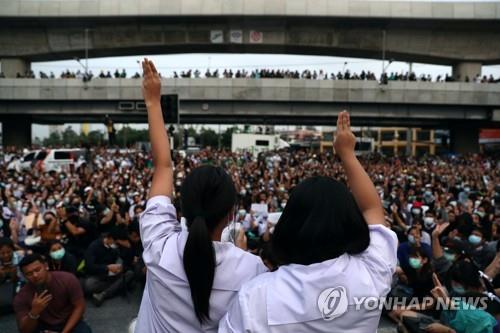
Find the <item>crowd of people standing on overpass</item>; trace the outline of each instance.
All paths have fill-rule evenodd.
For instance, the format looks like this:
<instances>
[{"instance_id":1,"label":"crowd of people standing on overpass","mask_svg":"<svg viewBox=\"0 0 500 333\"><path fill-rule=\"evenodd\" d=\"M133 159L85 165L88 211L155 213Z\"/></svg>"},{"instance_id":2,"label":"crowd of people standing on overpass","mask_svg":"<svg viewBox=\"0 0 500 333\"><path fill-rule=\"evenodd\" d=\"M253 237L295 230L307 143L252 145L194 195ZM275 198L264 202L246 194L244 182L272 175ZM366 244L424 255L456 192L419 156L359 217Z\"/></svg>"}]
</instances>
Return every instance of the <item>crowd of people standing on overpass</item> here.
<instances>
[{"instance_id":1,"label":"crowd of people standing on overpass","mask_svg":"<svg viewBox=\"0 0 500 333\"><path fill-rule=\"evenodd\" d=\"M138 218L145 207L153 170L151 155L145 151L122 152L97 148L91 151L89 159L77 167L46 172L40 169L18 170L12 162L21 152L13 150L3 151L0 163L0 202L1 206L0 235L0 305L27 314L20 300L16 304L15 297L30 278L25 275L42 259L51 272L62 271L77 277L87 298L99 306L107 299L143 283L145 270L141 257ZM500 256L499 252L500 224L499 206L500 196L499 156L403 157L387 157L374 154L359 158L375 185L385 211L385 225L397 233L400 245L398 251L399 265L395 275L391 296L432 297L432 273L437 273L452 295L476 295L488 297L488 309L469 312L485 327L494 327L500 308L494 289L500 287ZM276 264L268 246L276 222L269 217L285 208L291 192L303 180L313 176L323 175L345 182L346 177L335 155L308 150L268 152L257 156L207 148L190 155L174 153L174 203L182 222L179 202L181 185L187 174L202 163L222 166L232 178L238 194L236 220L245 232L247 250L261 257L272 271ZM434 325L455 328L471 319L464 313L452 321L444 313L437 313L406 305L386 313L399 322L409 316L424 318ZM264 211L252 211L253 204L267 207ZM74 280L66 277L67 283L74 284Z\"/></svg>"},{"instance_id":2,"label":"crowd of people standing on overpass","mask_svg":"<svg viewBox=\"0 0 500 333\"><path fill-rule=\"evenodd\" d=\"M374 72L362 70L359 74L349 70L339 71L336 73L328 73L322 70L306 70L300 71L296 70L274 69L261 69L248 71L244 69L233 70L231 69L225 69L221 71L219 69L211 70L207 69L204 73L197 69L178 72L174 71L170 77L179 79L188 78L215 78L228 79L239 78L262 79L268 78L277 79L331 80L358 80L377 81L381 83L387 83L391 81L436 82L449 82L462 81L460 78L456 78L448 74L433 77L429 74L422 74L418 75L414 72L391 72L382 74L378 79ZM143 76L137 72L129 76L124 68L120 72L117 68L114 72L101 70L99 74L95 75L90 69L87 73L81 70L74 71L66 70L59 75L59 78L66 79L79 79L85 81L89 81L93 79L129 78L134 79L139 79ZM495 78L492 74L488 75L478 75L475 77L465 77L463 81L468 82L481 83L500 83L500 78ZM35 74L31 69L23 73L18 73L16 78L36 78ZM54 79L58 77L53 72L47 73L40 71L38 77L41 79ZM5 78L4 74L0 72L0 78Z\"/></svg>"}]
</instances>

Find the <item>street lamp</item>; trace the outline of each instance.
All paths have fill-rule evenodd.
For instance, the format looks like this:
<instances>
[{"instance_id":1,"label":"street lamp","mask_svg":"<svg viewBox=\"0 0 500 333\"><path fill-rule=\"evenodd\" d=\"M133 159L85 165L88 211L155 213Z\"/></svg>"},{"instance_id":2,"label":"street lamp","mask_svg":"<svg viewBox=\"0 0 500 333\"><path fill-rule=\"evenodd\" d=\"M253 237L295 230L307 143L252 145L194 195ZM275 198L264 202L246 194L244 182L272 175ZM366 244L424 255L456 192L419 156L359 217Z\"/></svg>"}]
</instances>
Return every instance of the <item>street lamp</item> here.
<instances>
[{"instance_id":1,"label":"street lamp","mask_svg":"<svg viewBox=\"0 0 500 333\"><path fill-rule=\"evenodd\" d=\"M85 72L84 78L84 82L87 81L88 77L89 77L88 70L88 64L89 44L89 39L88 37L90 29L86 28L85 27L84 32L85 56L85 64L83 64L81 63L81 59L78 57L73 58L82 66Z\"/></svg>"}]
</instances>

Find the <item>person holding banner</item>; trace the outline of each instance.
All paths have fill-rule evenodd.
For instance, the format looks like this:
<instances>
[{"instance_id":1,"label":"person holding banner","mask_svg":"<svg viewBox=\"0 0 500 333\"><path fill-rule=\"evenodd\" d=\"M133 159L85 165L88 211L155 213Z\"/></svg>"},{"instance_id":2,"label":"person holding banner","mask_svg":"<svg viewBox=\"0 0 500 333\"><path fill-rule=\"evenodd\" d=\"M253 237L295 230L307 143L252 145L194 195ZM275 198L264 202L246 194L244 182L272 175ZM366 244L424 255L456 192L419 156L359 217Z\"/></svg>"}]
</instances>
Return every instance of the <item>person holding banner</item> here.
<instances>
[{"instance_id":1,"label":"person holding banner","mask_svg":"<svg viewBox=\"0 0 500 333\"><path fill-rule=\"evenodd\" d=\"M370 306L362 299L379 300L388 294L397 263L397 238L395 233L384 226L384 211L375 187L354 153L356 140L351 130L349 114L345 111L339 114L334 148L342 163L352 194L344 184L327 177L310 177L295 187L274 230L271 240L271 251L279 267L276 271L262 274L242 286L238 296L220 323L218 332L341 332L372 333L377 330L382 308Z\"/></svg>"},{"instance_id":2,"label":"person holding banner","mask_svg":"<svg viewBox=\"0 0 500 333\"><path fill-rule=\"evenodd\" d=\"M140 234L144 249L143 257L147 270L146 284L134 332L216 332L220 320L243 283L267 270L261 259L229 243L220 242L223 229L235 218L236 190L231 178L221 167L201 166L191 171L181 186L181 212L186 221L188 231L182 229L172 202L173 190L173 169L168 137L161 110L160 99L160 78L153 63L145 58L142 64L144 72L143 92L148 114L149 131L153 155L154 173L146 208L140 218ZM244 234L242 231L235 243L245 248Z\"/></svg>"}]
</instances>

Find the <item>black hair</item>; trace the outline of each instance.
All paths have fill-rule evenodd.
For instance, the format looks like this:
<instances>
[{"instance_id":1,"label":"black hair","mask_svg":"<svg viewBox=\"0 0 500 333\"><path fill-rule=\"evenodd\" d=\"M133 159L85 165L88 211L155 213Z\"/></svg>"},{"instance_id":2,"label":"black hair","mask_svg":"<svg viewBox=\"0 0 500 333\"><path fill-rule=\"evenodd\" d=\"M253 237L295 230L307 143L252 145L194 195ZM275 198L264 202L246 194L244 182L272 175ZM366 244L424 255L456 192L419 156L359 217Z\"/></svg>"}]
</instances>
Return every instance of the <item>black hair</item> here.
<instances>
[{"instance_id":1,"label":"black hair","mask_svg":"<svg viewBox=\"0 0 500 333\"><path fill-rule=\"evenodd\" d=\"M412 230L417 230L420 235L422 235L422 231L417 228L417 226L413 225L407 230L406 234L409 235Z\"/></svg>"},{"instance_id":2,"label":"black hair","mask_svg":"<svg viewBox=\"0 0 500 333\"><path fill-rule=\"evenodd\" d=\"M320 262L338 257L345 253L353 255L361 253L368 247L370 240L368 226L352 195L345 185L329 177L312 177L302 182L293 190L280 219L275 228L271 241L273 254L280 265L293 263L306 265Z\"/></svg>"},{"instance_id":3,"label":"black hair","mask_svg":"<svg viewBox=\"0 0 500 333\"><path fill-rule=\"evenodd\" d=\"M14 244L12 240L10 238L6 237L0 237L0 248L5 246L9 247L13 250L15 250Z\"/></svg>"},{"instance_id":4,"label":"black hair","mask_svg":"<svg viewBox=\"0 0 500 333\"><path fill-rule=\"evenodd\" d=\"M107 235L107 237L111 238L114 240L126 240L128 239L128 235L127 230L125 227L121 226L113 226Z\"/></svg>"},{"instance_id":5,"label":"black hair","mask_svg":"<svg viewBox=\"0 0 500 333\"><path fill-rule=\"evenodd\" d=\"M472 231L471 232L472 235L472 232L476 231L480 233L481 233L482 236L484 236L484 229L479 227L473 227Z\"/></svg>"},{"instance_id":6,"label":"black hair","mask_svg":"<svg viewBox=\"0 0 500 333\"><path fill-rule=\"evenodd\" d=\"M201 323L209 319L209 302L215 274L215 252L212 241L212 233L224 217L228 215L236 203L237 195L234 184L230 176L220 167L205 165L194 169L185 179L181 187L181 209L185 218L189 233L187 241L184 249L183 264L190 287L192 300L196 316Z\"/></svg>"},{"instance_id":7,"label":"black hair","mask_svg":"<svg viewBox=\"0 0 500 333\"><path fill-rule=\"evenodd\" d=\"M24 267L37 261L41 262L42 264L47 262L46 261L45 259L42 255L36 253L27 255L20 261L19 266L22 271Z\"/></svg>"},{"instance_id":8,"label":"black hair","mask_svg":"<svg viewBox=\"0 0 500 333\"><path fill-rule=\"evenodd\" d=\"M50 240L47 245L48 245L48 249L49 249L53 246L51 245L58 244L63 245L62 241L58 239L53 239L55 240Z\"/></svg>"},{"instance_id":9,"label":"black hair","mask_svg":"<svg viewBox=\"0 0 500 333\"><path fill-rule=\"evenodd\" d=\"M464 259L460 259L453 264L448 273L448 278L451 283L451 280L461 283L465 289L471 288L478 288L482 287L479 271L477 267L469 260Z\"/></svg>"},{"instance_id":10,"label":"black hair","mask_svg":"<svg viewBox=\"0 0 500 333\"><path fill-rule=\"evenodd\" d=\"M136 220L132 221L131 222L128 226L128 233L135 233L140 234L140 229L139 222Z\"/></svg>"}]
</instances>

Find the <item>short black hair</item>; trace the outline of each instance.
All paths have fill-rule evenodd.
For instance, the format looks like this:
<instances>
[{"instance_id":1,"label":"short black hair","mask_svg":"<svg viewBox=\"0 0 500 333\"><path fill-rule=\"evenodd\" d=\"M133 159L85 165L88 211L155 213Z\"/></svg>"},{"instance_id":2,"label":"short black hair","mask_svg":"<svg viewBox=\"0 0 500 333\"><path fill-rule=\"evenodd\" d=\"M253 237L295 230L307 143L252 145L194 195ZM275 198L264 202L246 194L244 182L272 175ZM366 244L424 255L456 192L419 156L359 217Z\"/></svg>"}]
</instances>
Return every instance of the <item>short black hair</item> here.
<instances>
[{"instance_id":1,"label":"short black hair","mask_svg":"<svg viewBox=\"0 0 500 333\"><path fill-rule=\"evenodd\" d=\"M480 274L478 269L472 262L467 259L460 259L453 264L448 273L448 278L451 283L451 280L461 283L466 289L471 288L480 288L482 285L480 279Z\"/></svg>"},{"instance_id":2,"label":"short black hair","mask_svg":"<svg viewBox=\"0 0 500 333\"><path fill-rule=\"evenodd\" d=\"M420 235L422 235L422 231L417 228L417 226L413 225L407 230L407 235L409 235L412 230L416 230L418 231Z\"/></svg>"},{"instance_id":3,"label":"short black hair","mask_svg":"<svg viewBox=\"0 0 500 333\"><path fill-rule=\"evenodd\" d=\"M107 235L107 237L109 237L115 240L126 240L128 239L128 235L127 230L125 227L121 226L114 226Z\"/></svg>"},{"instance_id":4,"label":"short black hair","mask_svg":"<svg viewBox=\"0 0 500 333\"><path fill-rule=\"evenodd\" d=\"M5 246L9 247L13 250L15 249L13 241L10 238L6 237L0 237L0 248Z\"/></svg>"},{"instance_id":5,"label":"short black hair","mask_svg":"<svg viewBox=\"0 0 500 333\"><path fill-rule=\"evenodd\" d=\"M128 226L128 233L135 233L133 232L140 234L140 231L139 222L135 220L136 221L131 221L131 222Z\"/></svg>"},{"instance_id":6,"label":"short black hair","mask_svg":"<svg viewBox=\"0 0 500 333\"><path fill-rule=\"evenodd\" d=\"M296 186L292 192L285 208L275 228L271 241L273 255L280 265L284 265L292 263L306 265L317 263L336 258L345 253L353 255L361 253L368 247L370 239L368 226L352 194L344 184L331 178L318 176L307 179Z\"/></svg>"},{"instance_id":7,"label":"short black hair","mask_svg":"<svg viewBox=\"0 0 500 333\"><path fill-rule=\"evenodd\" d=\"M26 266L35 262L38 261L42 263L44 263L46 262L45 258L41 255L36 253L27 255L20 261L19 266L21 270Z\"/></svg>"}]
</instances>

